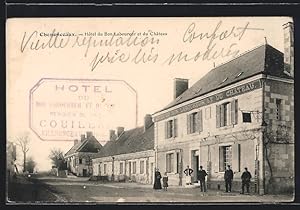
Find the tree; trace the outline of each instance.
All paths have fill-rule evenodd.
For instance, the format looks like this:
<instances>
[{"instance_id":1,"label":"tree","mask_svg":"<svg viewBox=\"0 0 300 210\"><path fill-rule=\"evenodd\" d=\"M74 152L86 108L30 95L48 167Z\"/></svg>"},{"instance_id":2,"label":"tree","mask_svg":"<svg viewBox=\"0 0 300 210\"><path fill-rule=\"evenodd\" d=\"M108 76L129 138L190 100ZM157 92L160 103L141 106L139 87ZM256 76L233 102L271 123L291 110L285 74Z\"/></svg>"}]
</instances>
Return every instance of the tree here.
<instances>
[{"instance_id":1,"label":"tree","mask_svg":"<svg viewBox=\"0 0 300 210\"><path fill-rule=\"evenodd\" d=\"M16 145L18 145L20 147L23 154L23 172L27 171L26 170L26 160L27 152L29 151L29 147L30 139L28 135L29 134L26 134L20 137L16 137Z\"/></svg>"},{"instance_id":2,"label":"tree","mask_svg":"<svg viewBox=\"0 0 300 210\"><path fill-rule=\"evenodd\" d=\"M62 162L64 162L64 155L62 150L58 148L52 148L50 152L49 158L51 159L53 165L58 168L61 166Z\"/></svg>"},{"instance_id":3,"label":"tree","mask_svg":"<svg viewBox=\"0 0 300 210\"><path fill-rule=\"evenodd\" d=\"M29 173L33 173L36 166L36 162L34 161L32 157L29 157L26 163L26 168Z\"/></svg>"}]
</instances>

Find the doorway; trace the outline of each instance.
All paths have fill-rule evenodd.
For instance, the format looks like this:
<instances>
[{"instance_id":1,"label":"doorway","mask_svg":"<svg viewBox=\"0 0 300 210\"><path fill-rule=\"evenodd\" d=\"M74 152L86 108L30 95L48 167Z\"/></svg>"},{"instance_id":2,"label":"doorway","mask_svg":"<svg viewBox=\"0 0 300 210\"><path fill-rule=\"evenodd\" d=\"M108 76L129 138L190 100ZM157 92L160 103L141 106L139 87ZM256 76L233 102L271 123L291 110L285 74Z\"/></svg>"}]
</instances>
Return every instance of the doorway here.
<instances>
[{"instance_id":1,"label":"doorway","mask_svg":"<svg viewBox=\"0 0 300 210\"><path fill-rule=\"evenodd\" d=\"M199 167L199 150L196 150L192 151L191 163L191 167L193 170L192 182L198 182L197 178Z\"/></svg>"},{"instance_id":2,"label":"doorway","mask_svg":"<svg viewBox=\"0 0 300 210\"><path fill-rule=\"evenodd\" d=\"M98 166L98 176L101 176L101 162Z\"/></svg>"},{"instance_id":3,"label":"doorway","mask_svg":"<svg viewBox=\"0 0 300 210\"><path fill-rule=\"evenodd\" d=\"M150 183L153 184L154 182L153 178L154 176L154 163L149 164L151 165L150 168Z\"/></svg>"},{"instance_id":4,"label":"doorway","mask_svg":"<svg viewBox=\"0 0 300 210\"><path fill-rule=\"evenodd\" d=\"M131 162L129 162L129 171L128 169L129 175L129 179L131 179Z\"/></svg>"},{"instance_id":5,"label":"doorway","mask_svg":"<svg viewBox=\"0 0 300 210\"><path fill-rule=\"evenodd\" d=\"M83 177L86 177L87 175L87 169L83 169Z\"/></svg>"}]
</instances>

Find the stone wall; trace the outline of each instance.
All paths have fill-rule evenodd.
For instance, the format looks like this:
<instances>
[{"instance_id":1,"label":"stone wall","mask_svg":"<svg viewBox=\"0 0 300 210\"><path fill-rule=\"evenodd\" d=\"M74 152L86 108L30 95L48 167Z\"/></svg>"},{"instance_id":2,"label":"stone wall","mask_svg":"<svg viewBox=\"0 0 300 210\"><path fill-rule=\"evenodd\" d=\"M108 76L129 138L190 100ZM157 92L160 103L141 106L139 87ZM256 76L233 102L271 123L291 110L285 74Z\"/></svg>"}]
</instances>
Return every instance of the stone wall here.
<instances>
[{"instance_id":1,"label":"stone wall","mask_svg":"<svg viewBox=\"0 0 300 210\"><path fill-rule=\"evenodd\" d=\"M267 80L265 88L265 105L266 109L265 120L268 125L265 132L266 150L265 174L266 188L266 193L293 192L295 186L294 177L294 152L294 141L295 143L294 134L294 91L293 82ZM280 109L278 112L276 103L276 99L280 99Z\"/></svg>"}]
</instances>

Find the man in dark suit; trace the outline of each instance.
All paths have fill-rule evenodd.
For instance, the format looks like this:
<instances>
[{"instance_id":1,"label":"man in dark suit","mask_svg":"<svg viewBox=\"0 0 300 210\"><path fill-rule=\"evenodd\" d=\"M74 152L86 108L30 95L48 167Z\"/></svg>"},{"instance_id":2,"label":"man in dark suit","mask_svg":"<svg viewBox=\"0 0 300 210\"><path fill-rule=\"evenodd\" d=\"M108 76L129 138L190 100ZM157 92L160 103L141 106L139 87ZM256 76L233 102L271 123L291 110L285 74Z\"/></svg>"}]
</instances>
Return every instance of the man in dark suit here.
<instances>
[{"instance_id":1,"label":"man in dark suit","mask_svg":"<svg viewBox=\"0 0 300 210\"><path fill-rule=\"evenodd\" d=\"M230 165L227 165L227 169L224 174L225 184L226 192L231 192L232 183L233 177L233 172L230 167Z\"/></svg>"},{"instance_id":2,"label":"man in dark suit","mask_svg":"<svg viewBox=\"0 0 300 210\"><path fill-rule=\"evenodd\" d=\"M200 187L202 193L203 191L206 192L206 187L205 178L207 175L206 171L204 170L202 166L200 166L200 169L197 174L198 175L198 179L200 182Z\"/></svg>"},{"instance_id":3,"label":"man in dark suit","mask_svg":"<svg viewBox=\"0 0 300 210\"><path fill-rule=\"evenodd\" d=\"M250 172L248 171L247 167L245 167L245 171L243 173L241 177L242 181L242 193L240 194L244 194L244 188L246 185L247 193L249 193L250 181L252 177Z\"/></svg>"}]
</instances>

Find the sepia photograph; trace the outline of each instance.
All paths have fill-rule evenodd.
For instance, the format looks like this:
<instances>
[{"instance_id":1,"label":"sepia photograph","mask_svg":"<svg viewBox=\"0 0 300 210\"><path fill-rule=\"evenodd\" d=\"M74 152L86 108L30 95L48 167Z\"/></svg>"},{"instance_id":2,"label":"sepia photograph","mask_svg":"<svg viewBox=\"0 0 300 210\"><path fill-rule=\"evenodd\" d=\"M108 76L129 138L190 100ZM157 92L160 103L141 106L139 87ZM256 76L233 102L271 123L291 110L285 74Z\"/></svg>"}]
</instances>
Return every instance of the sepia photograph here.
<instances>
[{"instance_id":1,"label":"sepia photograph","mask_svg":"<svg viewBox=\"0 0 300 210\"><path fill-rule=\"evenodd\" d=\"M248 203L292 203L295 198L295 140L294 99L294 23L292 17L277 16L253 17L160 17L36 18L8 18L6 22L6 111L7 126L6 153L6 205L31 204L89 204L164 203L168 204L193 203L201 204Z\"/></svg>"}]
</instances>

